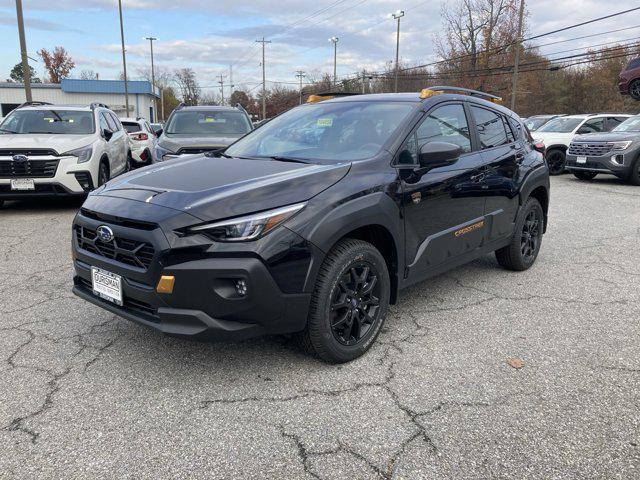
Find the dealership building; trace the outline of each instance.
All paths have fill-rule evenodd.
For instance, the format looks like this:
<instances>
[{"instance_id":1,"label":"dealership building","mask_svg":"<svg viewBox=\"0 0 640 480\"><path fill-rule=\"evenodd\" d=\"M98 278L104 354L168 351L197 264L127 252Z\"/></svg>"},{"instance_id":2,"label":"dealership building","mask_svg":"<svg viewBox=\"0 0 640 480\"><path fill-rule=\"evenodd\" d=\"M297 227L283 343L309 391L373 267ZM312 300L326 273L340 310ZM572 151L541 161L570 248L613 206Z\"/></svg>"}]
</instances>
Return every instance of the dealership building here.
<instances>
[{"instance_id":1,"label":"dealership building","mask_svg":"<svg viewBox=\"0 0 640 480\"><path fill-rule=\"evenodd\" d=\"M52 104L87 105L95 102L105 104L120 117L142 117L151 122L156 121L156 99L159 99L159 89L153 89L151 83L147 81L128 81L129 112L126 112L125 87L124 81L116 80L98 80L64 79L59 84L37 83L31 85L33 101L47 102ZM24 85L20 83L0 82L0 115L4 117L12 110L25 101Z\"/></svg>"}]
</instances>

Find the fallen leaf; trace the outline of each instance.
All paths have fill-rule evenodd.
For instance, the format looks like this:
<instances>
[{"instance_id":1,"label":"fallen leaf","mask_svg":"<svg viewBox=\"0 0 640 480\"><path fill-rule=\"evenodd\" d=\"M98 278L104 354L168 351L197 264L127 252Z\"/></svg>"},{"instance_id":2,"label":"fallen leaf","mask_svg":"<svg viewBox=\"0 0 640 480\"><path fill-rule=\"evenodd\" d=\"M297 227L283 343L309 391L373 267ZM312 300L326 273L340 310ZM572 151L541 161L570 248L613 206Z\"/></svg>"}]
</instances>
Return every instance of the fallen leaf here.
<instances>
[{"instance_id":1,"label":"fallen leaf","mask_svg":"<svg viewBox=\"0 0 640 480\"><path fill-rule=\"evenodd\" d=\"M507 364L511 367L515 369L520 369L524 367L524 361L518 358L510 358L508 359L507 360Z\"/></svg>"}]
</instances>

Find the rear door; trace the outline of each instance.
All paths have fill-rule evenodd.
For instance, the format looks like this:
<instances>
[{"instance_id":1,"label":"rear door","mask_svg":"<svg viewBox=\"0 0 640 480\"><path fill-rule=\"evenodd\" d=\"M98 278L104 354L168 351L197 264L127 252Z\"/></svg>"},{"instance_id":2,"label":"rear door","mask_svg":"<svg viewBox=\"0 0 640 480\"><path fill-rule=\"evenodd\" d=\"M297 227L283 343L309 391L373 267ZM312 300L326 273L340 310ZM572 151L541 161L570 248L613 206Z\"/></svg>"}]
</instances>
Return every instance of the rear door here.
<instances>
[{"instance_id":1,"label":"rear door","mask_svg":"<svg viewBox=\"0 0 640 480\"><path fill-rule=\"evenodd\" d=\"M118 118L111 112L104 112L107 114L107 118L114 129L114 134L110 142L113 146L115 158L114 159L117 165L117 172L119 173L123 172L126 168L127 154L129 142L128 135L122 126Z\"/></svg>"},{"instance_id":2,"label":"rear door","mask_svg":"<svg viewBox=\"0 0 640 480\"><path fill-rule=\"evenodd\" d=\"M487 224L486 232L488 242L511 236L519 204L519 188L522 181L524 169L523 165L528 152L522 128L515 128L516 121L510 122L508 117L502 113L489 107L472 104L470 109L477 130L484 163L482 191L485 199L485 213Z\"/></svg>"},{"instance_id":3,"label":"rear door","mask_svg":"<svg viewBox=\"0 0 640 480\"><path fill-rule=\"evenodd\" d=\"M468 112L462 102L448 102L436 105L428 111L401 148L397 161L402 183L402 206L405 218L405 248L409 282L418 281L467 255L471 254L482 244L483 230L484 199L479 193L482 163L482 155L475 147L473 136L469 127ZM455 164L434 169L419 177L414 176L418 163L418 153L423 145L430 142L445 142L458 144L464 152Z\"/></svg>"}]
</instances>

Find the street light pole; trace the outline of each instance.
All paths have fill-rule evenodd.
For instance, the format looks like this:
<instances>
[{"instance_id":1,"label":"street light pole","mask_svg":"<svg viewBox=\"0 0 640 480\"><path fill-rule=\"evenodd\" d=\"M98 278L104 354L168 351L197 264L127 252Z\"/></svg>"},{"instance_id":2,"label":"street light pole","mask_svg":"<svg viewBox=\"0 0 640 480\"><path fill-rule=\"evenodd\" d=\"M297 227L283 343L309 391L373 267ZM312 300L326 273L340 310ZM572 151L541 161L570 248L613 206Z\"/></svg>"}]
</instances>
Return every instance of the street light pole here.
<instances>
[{"instance_id":1,"label":"street light pole","mask_svg":"<svg viewBox=\"0 0 640 480\"><path fill-rule=\"evenodd\" d=\"M266 118L266 78L265 55L265 46L267 43L271 43L271 41L267 41L263 36L261 40L256 40L256 43L261 43L262 45L262 105L262 119L265 120Z\"/></svg>"},{"instance_id":2,"label":"street light pole","mask_svg":"<svg viewBox=\"0 0 640 480\"><path fill-rule=\"evenodd\" d=\"M118 0L119 14L120 24L121 44L123 63L124 84L125 100L126 116L129 117L129 108L128 85L126 63L125 45L124 36L123 20L122 7L122 0Z\"/></svg>"},{"instance_id":3,"label":"street light pole","mask_svg":"<svg viewBox=\"0 0 640 480\"><path fill-rule=\"evenodd\" d=\"M22 4L22 0L16 0L17 21L18 25L19 39L21 56L23 75L23 80L26 99L27 103L32 101L31 85L31 81L28 61L27 54L24 24Z\"/></svg>"},{"instance_id":4,"label":"street light pole","mask_svg":"<svg viewBox=\"0 0 640 480\"><path fill-rule=\"evenodd\" d=\"M144 39L149 41L150 43L151 68L151 72L152 88L155 99L155 88L156 90L155 78L154 61L153 42L158 39L155 37L144 37ZM158 117L157 108L158 103L156 98L154 102L156 111L154 116ZM155 122L158 119L153 119Z\"/></svg>"},{"instance_id":5,"label":"street light pole","mask_svg":"<svg viewBox=\"0 0 640 480\"><path fill-rule=\"evenodd\" d=\"M513 76L512 81L511 110L515 110L516 104L516 93L517 89L518 75L520 56L520 51L522 47L523 25L523 21L525 5L525 0L521 0L519 11L518 32L518 41L516 45Z\"/></svg>"},{"instance_id":6,"label":"street light pole","mask_svg":"<svg viewBox=\"0 0 640 480\"><path fill-rule=\"evenodd\" d=\"M399 10L391 14L393 18L397 20L397 37L396 48L395 69L395 73L394 92L397 93L398 91L398 86L399 64L399 55L400 33L400 19L405 15L405 11Z\"/></svg>"},{"instance_id":7,"label":"street light pole","mask_svg":"<svg viewBox=\"0 0 640 480\"><path fill-rule=\"evenodd\" d=\"M334 62L333 77L333 81L334 87L337 86L337 45L339 41L339 37L332 37L328 40L334 44Z\"/></svg>"}]
</instances>

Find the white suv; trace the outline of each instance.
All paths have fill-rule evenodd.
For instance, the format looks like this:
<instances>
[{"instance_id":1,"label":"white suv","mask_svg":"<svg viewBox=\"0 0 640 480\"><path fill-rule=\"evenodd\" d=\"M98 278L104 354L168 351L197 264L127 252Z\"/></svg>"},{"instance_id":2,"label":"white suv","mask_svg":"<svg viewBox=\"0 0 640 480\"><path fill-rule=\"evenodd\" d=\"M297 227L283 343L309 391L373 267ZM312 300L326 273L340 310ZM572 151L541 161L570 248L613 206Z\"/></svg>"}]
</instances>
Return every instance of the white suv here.
<instances>
[{"instance_id":1,"label":"white suv","mask_svg":"<svg viewBox=\"0 0 640 480\"><path fill-rule=\"evenodd\" d=\"M551 120L535 131L530 133L535 140L544 142L546 150L545 156L551 175L557 175L564 172L566 163L566 152L573 138L577 134L604 132L609 132L632 115L611 113L613 114L571 115L558 117Z\"/></svg>"},{"instance_id":2,"label":"white suv","mask_svg":"<svg viewBox=\"0 0 640 480\"><path fill-rule=\"evenodd\" d=\"M124 128L128 133L130 142L131 154L132 160L138 165L143 165L150 164L152 159L152 155L157 139L157 137L152 128L146 120L142 118L132 119L134 118L122 118L120 120Z\"/></svg>"},{"instance_id":3,"label":"white suv","mask_svg":"<svg viewBox=\"0 0 640 480\"><path fill-rule=\"evenodd\" d=\"M130 147L127 134L116 115L104 105L77 106L55 105L39 102L29 102L13 110L0 124L0 207L6 199L18 199L34 196L83 195L130 168Z\"/></svg>"}]
</instances>

